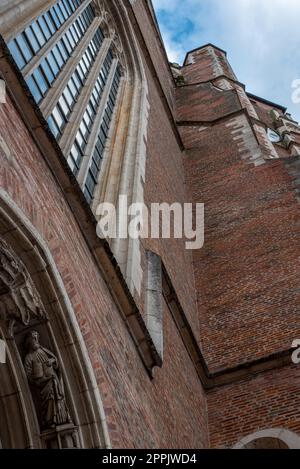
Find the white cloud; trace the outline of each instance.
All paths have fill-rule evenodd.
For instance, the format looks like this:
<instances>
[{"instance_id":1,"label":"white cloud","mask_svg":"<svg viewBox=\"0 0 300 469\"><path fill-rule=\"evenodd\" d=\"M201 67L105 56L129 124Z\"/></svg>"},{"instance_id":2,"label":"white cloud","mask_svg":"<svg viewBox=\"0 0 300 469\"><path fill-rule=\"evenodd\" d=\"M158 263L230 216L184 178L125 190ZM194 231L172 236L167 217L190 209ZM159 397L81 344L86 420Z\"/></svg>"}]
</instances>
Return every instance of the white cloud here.
<instances>
[{"instance_id":1,"label":"white cloud","mask_svg":"<svg viewBox=\"0 0 300 469\"><path fill-rule=\"evenodd\" d=\"M159 15L165 21L162 25L162 32L166 42L166 47L171 61L182 61L186 51L206 43L211 42L228 51L228 57L240 80L245 82L249 91L288 106L297 118L300 119L300 106L292 103L292 82L300 77L300 0L295 0L153 0L154 6ZM193 23L193 28L187 29L185 25Z\"/></svg>"}]
</instances>

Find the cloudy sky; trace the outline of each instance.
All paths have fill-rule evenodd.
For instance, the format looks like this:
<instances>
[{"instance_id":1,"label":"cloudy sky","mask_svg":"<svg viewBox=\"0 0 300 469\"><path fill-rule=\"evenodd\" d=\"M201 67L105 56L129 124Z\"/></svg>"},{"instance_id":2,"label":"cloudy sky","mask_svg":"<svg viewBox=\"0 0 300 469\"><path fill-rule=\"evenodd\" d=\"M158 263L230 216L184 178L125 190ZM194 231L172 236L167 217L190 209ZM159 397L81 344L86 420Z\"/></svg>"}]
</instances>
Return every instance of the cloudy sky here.
<instances>
[{"instance_id":1,"label":"cloudy sky","mask_svg":"<svg viewBox=\"0 0 300 469\"><path fill-rule=\"evenodd\" d=\"M300 0L153 0L170 61L182 63L186 52L199 46L210 42L226 50L230 61L240 81L247 85L247 91L286 106L295 118L300 122L300 104L293 103L292 98L294 80L300 79Z\"/></svg>"}]
</instances>

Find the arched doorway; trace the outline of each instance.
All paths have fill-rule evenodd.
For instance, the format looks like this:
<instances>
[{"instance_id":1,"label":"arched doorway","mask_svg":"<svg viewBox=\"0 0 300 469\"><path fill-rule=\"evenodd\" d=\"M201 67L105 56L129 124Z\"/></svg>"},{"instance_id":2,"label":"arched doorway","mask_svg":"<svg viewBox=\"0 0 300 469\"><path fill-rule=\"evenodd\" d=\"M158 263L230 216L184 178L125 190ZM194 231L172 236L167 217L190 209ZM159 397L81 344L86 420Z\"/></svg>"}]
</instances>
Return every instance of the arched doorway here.
<instances>
[{"instance_id":1,"label":"arched doorway","mask_svg":"<svg viewBox=\"0 0 300 469\"><path fill-rule=\"evenodd\" d=\"M0 188L0 338L6 343L6 362L0 365L0 439L2 448L106 448L110 447L104 412L97 384L75 315L50 252L44 242L34 228L4 192Z\"/></svg>"},{"instance_id":2,"label":"arched doorway","mask_svg":"<svg viewBox=\"0 0 300 469\"><path fill-rule=\"evenodd\" d=\"M280 428L278 429L270 429L257 432L242 439L233 449L300 449L300 438L297 434L285 429Z\"/></svg>"}]
</instances>

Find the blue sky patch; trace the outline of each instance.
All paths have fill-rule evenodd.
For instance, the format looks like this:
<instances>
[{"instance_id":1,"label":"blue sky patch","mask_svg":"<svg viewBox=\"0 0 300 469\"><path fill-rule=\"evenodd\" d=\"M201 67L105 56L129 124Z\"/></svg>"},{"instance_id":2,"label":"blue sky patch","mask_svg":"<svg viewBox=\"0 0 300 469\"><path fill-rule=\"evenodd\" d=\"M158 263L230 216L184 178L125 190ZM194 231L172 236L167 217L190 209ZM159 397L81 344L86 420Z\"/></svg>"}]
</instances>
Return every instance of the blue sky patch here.
<instances>
[{"instance_id":1,"label":"blue sky patch","mask_svg":"<svg viewBox=\"0 0 300 469\"><path fill-rule=\"evenodd\" d=\"M246 84L247 91L286 106L295 118L300 121L300 103L294 103L292 99L294 81L300 78L300 0L295 0L152 0L156 11L170 61L182 63L187 51L193 49L209 42L213 43L228 52L228 58L240 81Z\"/></svg>"}]
</instances>

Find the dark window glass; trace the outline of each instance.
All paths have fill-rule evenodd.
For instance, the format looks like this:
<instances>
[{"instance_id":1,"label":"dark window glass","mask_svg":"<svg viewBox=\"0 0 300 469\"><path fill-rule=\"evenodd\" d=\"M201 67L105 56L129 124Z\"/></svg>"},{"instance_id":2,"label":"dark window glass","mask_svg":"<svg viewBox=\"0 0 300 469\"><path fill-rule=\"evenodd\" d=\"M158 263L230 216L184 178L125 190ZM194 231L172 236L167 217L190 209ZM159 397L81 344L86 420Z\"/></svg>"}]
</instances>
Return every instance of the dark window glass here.
<instances>
[{"instance_id":1,"label":"dark window glass","mask_svg":"<svg viewBox=\"0 0 300 469\"><path fill-rule=\"evenodd\" d=\"M59 68L56 61L54 56L52 52L51 51L47 58L48 61L55 76L57 76L59 72Z\"/></svg>"},{"instance_id":2,"label":"dark window glass","mask_svg":"<svg viewBox=\"0 0 300 469\"><path fill-rule=\"evenodd\" d=\"M69 30L66 33L66 35L70 44L72 48L72 50L74 49L76 45L74 39Z\"/></svg>"},{"instance_id":3,"label":"dark window glass","mask_svg":"<svg viewBox=\"0 0 300 469\"><path fill-rule=\"evenodd\" d=\"M102 143L102 142L98 137L96 145L96 149L98 153L102 158L103 155L104 147L104 143Z\"/></svg>"},{"instance_id":4,"label":"dark window glass","mask_svg":"<svg viewBox=\"0 0 300 469\"><path fill-rule=\"evenodd\" d=\"M62 12L59 7L58 5L59 4L53 6L53 7L60 22L62 25L65 21L65 19L62 13Z\"/></svg>"},{"instance_id":5,"label":"dark window glass","mask_svg":"<svg viewBox=\"0 0 300 469\"><path fill-rule=\"evenodd\" d=\"M93 108L96 109L97 109L98 105L96 100L95 99L93 95L92 95L90 99L90 102Z\"/></svg>"},{"instance_id":6,"label":"dark window glass","mask_svg":"<svg viewBox=\"0 0 300 469\"><path fill-rule=\"evenodd\" d=\"M93 95L93 99L92 101L95 106L96 104L96 107L98 107L99 97L97 92L94 88L92 93Z\"/></svg>"},{"instance_id":7,"label":"dark window glass","mask_svg":"<svg viewBox=\"0 0 300 469\"><path fill-rule=\"evenodd\" d=\"M60 135L60 131L57 125L52 116L51 115L48 119L48 124L52 132L56 138Z\"/></svg>"},{"instance_id":8,"label":"dark window glass","mask_svg":"<svg viewBox=\"0 0 300 469\"><path fill-rule=\"evenodd\" d=\"M93 160L92 161L90 168L90 172L93 178L94 178L94 182L96 183L98 178L99 173L99 169Z\"/></svg>"},{"instance_id":9,"label":"dark window glass","mask_svg":"<svg viewBox=\"0 0 300 469\"><path fill-rule=\"evenodd\" d=\"M70 31L76 44L78 43L80 39L80 35L78 34L77 29L76 29L74 24L70 27Z\"/></svg>"},{"instance_id":10,"label":"dark window glass","mask_svg":"<svg viewBox=\"0 0 300 469\"><path fill-rule=\"evenodd\" d=\"M86 51L86 55L89 62L89 63L93 63L94 61L94 57L93 55L90 47L88 47Z\"/></svg>"},{"instance_id":11,"label":"dark window glass","mask_svg":"<svg viewBox=\"0 0 300 469\"><path fill-rule=\"evenodd\" d=\"M47 41L48 40L50 39L52 35L50 29L49 29L47 24L43 17L39 17L37 21Z\"/></svg>"},{"instance_id":12,"label":"dark window glass","mask_svg":"<svg viewBox=\"0 0 300 469\"><path fill-rule=\"evenodd\" d=\"M73 159L77 165L78 168L79 164L79 163L82 157L81 151L80 150L76 143L76 141L72 147L71 152L71 156L72 154Z\"/></svg>"},{"instance_id":13,"label":"dark window glass","mask_svg":"<svg viewBox=\"0 0 300 469\"><path fill-rule=\"evenodd\" d=\"M80 125L81 134L86 142L87 142L88 137L89 133L89 131L84 121L82 121Z\"/></svg>"},{"instance_id":14,"label":"dark window glass","mask_svg":"<svg viewBox=\"0 0 300 469\"><path fill-rule=\"evenodd\" d=\"M52 114L53 118L55 119L56 123L61 130L65 124L65 120L60 110L59 110L58 106L56 106L53 111Z\"/></svg>"},{"instance_id":15,"label":"dark window glass","mask_svg":"<svg viewBox=\"0 0 300 469\"><path fill-rule=\"evenodd\" d=\"M33 77L32 76L27 79L27 83L30 90L36 102L38 103L41 101L42 97L42 95Z\"/></svg>"},{"instance_id":16,"label":"dark window glass","mask_svg":"<svg viewBox=\"0 0 300 469\"><path fill-rule=\"evenodd\" d=\"M111 120L112 112L111 108L108 106L107 107L105 112L107 116L107 117L109 120L109 121Z\"/></svg>"},{"instance_id":17,"label":"dark window glass","mask_svg":"<svg viewBox=\"0 0 300 469\"><path fill-rule=\"evenodd\" d=\"M71 155L70 155L67 161L68 161L68 164L72 172L76 175L78 171L78 169Z\"/></svg>"},{"instance_id":18,"label":"dark window glass","mask_svg":"<svg viewBox=\"0 0 300 469\"><path fill-rule=\"evenodd\" d=\"M68 12L65 7L63 2L61 2L63 1L59 2L59 6L60 10L62 13L66 21L69 17L69 16Z\"/></svg>"},{"instance_id":19,"label":"dark window glass","mask_svg":"<svg viewBox=\"0 0 300 469\"><path fill-rule=\"evenodd\" d=\"M69 86L67 86L63 93L67 102L69 107L72 108L74 102L74 98L72 96Z\"/></svg>"},{"instance_id":20,"label":"dark window glass","mask_svg":"<svg viewBox=\"0 0 300 469\"><path fill-rule=\"evenodd\" d=\"M84 26L83 21L82 23L81 17L78 17L76 21L76 26L81 36L82 35L85 33L86 29Z\"/></svg>"},{"instance_id":21,"label":"dark window glass","mask_svg":"<svg viewBox=\"0 0 300 469\"><path fill-rule=\"evenodd\" d=\"M62 42L63 42L66 49L69 55L71 55L71 54L73 50L73 49L68 39L67 35L64 35L62 38Z\"/></svg>"},{"instance_id":22,"label":"dark window glass","mask_svg":"<svg viewBox=\"0 0 300 469\"><path fill-rule=\"evenodd\" d=\"M26 28L25 33L27 39L30 44L32 49L35 54L40 50L40 46L35 36L31 27L27 27L29 28Z\"/></svg>"},{"instance_id":23,"label":"dark window glass","mask_svg":"<svg viewBox=\"0 0 300 469\"><path fill-rule=\"evenodd\" d=\"M79 147L83 152L85 148L86 147L86 143L83 138L83 135L82 137L80 130L77 134L76 139L76 141Z\"/></svg>"},{"instance_id":24,"label":"dark window glass","mask_svg":"<svg viewBox=\"0 0 300 469\"><path fill-rule=\"evenodd\" d=\"M43 96L46 93L49 87L43 74L39 66L35 71L34 70L33 76Z\"/></svg>"},{"instance_id":25,"label":"dark window glass","mask_svg":"<svg viewBox=\"0 0 300 469\"><path fill-rule=\"evenodd\" d=\"M114 103L111 96L109 96L109 100L108 101L107 106L112 113L114 108Z\"/></svg>"},{"instance_id":26,"label":"dark window glass","mask_svg":"<svg viewBox=\"0 0 300 469\"><path fill-rule=\"evenodd\" d=\"M106 139L106 135L103 130L101 126L99 134L99 137L98 137L101 143L105 146Z\"/></svg>"},{"instance_id":27,"label":"dark window glass","mask_svg":"<svg viewBox=\"0 0 300 469\"><path fill-rule=\"evenodd\" d=\"M68 55L66 48L65 50L64 43L62 41L59 41L58 45L57 43L57 46L64 61L66 63L69 57L69 53Z\"/></svg>"},{"instance_id":28,"label":"dark window glass","mask_svg":"<svg viewBox=\"0 0 300 469\"><path fill-rule=\"evenodd\" d=\"M93 122L91 117L87 111L86 111L83 118L85 123L85 124L90 131L93 123Z\"/></svg>"},{"instance_id":29,"label":"dark window glass","mask_svg":"<svg viewBox=\"0 0 300 469\"><path fill-rule=\"evenodd\" d=\"M93 161L94 159L96 166L97 164L98 168L100 168L102 160L102 154L99 153L97 148L95 148L93 156Z\"/></svg>"},{"instance_id":30,"label":"dark window glass","mask_svg":"<svg viewBox=\"0 0 300 469\"><path fill-rule=\"evenodd\" d=\"M92 60L88 51L88 50L84 53L83 59L87 68L89 69L91 66L93 62L93 60Z\"/></svg>"},{"instance_id":31,"label":"dark window glass","mask_svg":"<svg viewBox=\"0 0 300 469\"><path fill-rule=\"evenodd\" d=\"M47 23L48 27L51 32L52 35L54 35L57 29L48 11L44 14L44 18Z\"/></svg>"},{"instance_id":32,"label":"dark window glass","mask_svg":"<svg viewBox=\"0 0 300 469\"><path fill-rule=\"evenodd\" d=\"M87 111L91 117L95 117L93 116L97 113L96 112L94 108L91 104L90 101L87 107Z\"/></svg>"},{"instance_id":33,"label":"dark window glass","mask_svg":"<svg viewBox=\"0 0 300 469\"><path fill-rule=\"evenodd\" d=\"M66 100L62 94L58 102L60 106L60 108L62 112L66 118L67 120L70 115L70 109L68 104Z\"/></svg>"},{"instance_id":34,"label":"dark window glass","mask_svg":"<svg viewBox=\"0 0 300 469\"><path fill-rule=\"evenodd\" d=\"M21 36L20 34L16 39L16 40L24 58L27 64L30 61L33 56L33 54L30 49L29 45L26 40L22 33Z\"/></svg>"},{"instance_id":35,"label":"dark window glass","mask_svg":"<svg viewBox=\"0 0 300 469\"><path fill-rule=\"evenodd\" d=\"M88 25L87 17L86 15L86 11L84 11L81 16L82 21L84 25L84 29L87 29Z\"/></svg>"},{"instance_id":36,"label":"dark window glass","mask_svg":"<svg viewBox=\"0 0 300 469\"><path fill-rule=\"evenodd\" d=\"M23 69L26 64L26 63L23 57L15 40L12 40L8 45L8 47L17 64L20 69Z\"/></svg>"},{"instance_id":37,"label":"dark window glass","mask_svg":"<svg viewBox=\"0 0 300 469\"><path fill-rule=\"evenodd\" d=\"M74 2L71 0L66 0L66 2L67 2L69 6L72 11L73 12L74 12L76 8L75 9Z\"/></svg>"},{"instance_id":38,"label":"dark window glass","mask_svg":"<svg viewBox=\"0 0 300 469\"><path fill-rule=\"evenodd\" d=\"M85 80L85 76L81 66L80 67L80 63L77 67L76 72L77 78L78 76L82 84L80 87L82 86Z\"/></svg>"},{"instance_id":39,"label":"dark window glass","mask_svg":"<svg viewBox=\"0 0 300 469\"><path fill-rule=\"evenodd\" d=\"M71 16L72 14L72 10L69 4L66 0L62 0L62 2L68 14L68 16Z\"/></svg>"},{"instance_id":40,"label":"dark window glass","mask_svg":"<svg viewBox=\"0 0 300 469\"><path fill-rule=\"evenodd\" d=\"M89 205L90 203L91 205L93 198L89 193L85 187L84 191L84 195Z\"/></svg>"},{"instance_id":41,"label":"dark window glass","mask_svg":"<svg viewBox=\"0 0 300 469\"><path fill-rule=\"evenodd\" d=\"M109 127L106 123L107 122L103 121L101 127L104 132L107 138L108 135Z\"/></svg>"},{"instance_id":42,"label":"dark window glass","mask_svg":"<svg viewBox=\"0 0 300 469\"><path fill-rule=\"evenodd\" d=\"M44 74L46 77L50 85L52 84L55 78L54 74L45 58L41 63L42 71L43 69Z\"/></svg>"},{"instance_id":43,"label":"dark window glass","mask_svg":"<svg viewBox=\"0 0 300 469\"><path fill-rule=\"evenodd\" d=\"M63 60L60 52L57 46L55 46L52 51L57 63L60 69L64 65L64 61Z\"/></svg>"},{"instance_id":44,"label":"dark window glass","mask_svg":"<svg viewBox=\"0 0 300 469\"><path fill-rule=\"evenodd\" d=\"M59 16L58 16L56 11L54 7L53 6L50 10L53 20L57 28L60 28L61 24L61 22Z\"/></svg>"},{"instance_id":45,"label":"dark window glass","mask_svg":"<svg viewBox=\"0 0 300 469\"><path fill-rule=\"evenodd\" d=\"M85 187L89 190L87 191L92 195L94 191L95 187L95 182L93 177L90 171L89 172L86 181Z\"/></svg>"},{"instance_id":46,"label":"dark window glass","mask_svg":"<svg viewBox=\"0 0 300 469\"><path fill-rule=\"evenodd\" d=\"M87 72L88 70L84 60L82 58L80 61L80 65L79 69L81 66L81 69L85 77L87 74Z\"/></svg>"},{"instance_id":47,"label":"dark window glass","mask_svg":"<svg viewBox=\"0 0 300 469\"><path fill-rule=\"evenodd\" d=\"M44 36L38 24L34 22L35 23L32 23L31 27L34 32L35 35L41 47L43 47L45 45L46 41Z\"/></svg>"},{"instance_id":48,"label":"dark window glass","mask_svg":"<svg viewBox=\"0 0 300 469\"><path fill-rule=\"evenodd\" d=\"M97 53L97 51L94 44L93 43L92 41L91 44L89 46L89 50L93 58L95 58L95 57Z\"/></svg>"},{"instance_id":49,"label":"dark window glass","mask_svg":"<svg viewBox=\"0 0 300 469\"><path fill-rule=\"evenodd\" d=\"M68 88L69 88L71 94L72 94L75 100L78 95L78 92L76 86L75 87L73 79L71 79L68 84Z\"/></svg>"}]
</instances>

